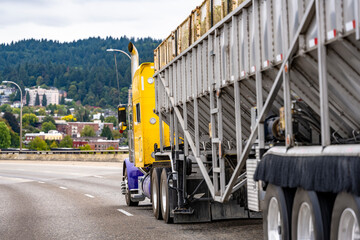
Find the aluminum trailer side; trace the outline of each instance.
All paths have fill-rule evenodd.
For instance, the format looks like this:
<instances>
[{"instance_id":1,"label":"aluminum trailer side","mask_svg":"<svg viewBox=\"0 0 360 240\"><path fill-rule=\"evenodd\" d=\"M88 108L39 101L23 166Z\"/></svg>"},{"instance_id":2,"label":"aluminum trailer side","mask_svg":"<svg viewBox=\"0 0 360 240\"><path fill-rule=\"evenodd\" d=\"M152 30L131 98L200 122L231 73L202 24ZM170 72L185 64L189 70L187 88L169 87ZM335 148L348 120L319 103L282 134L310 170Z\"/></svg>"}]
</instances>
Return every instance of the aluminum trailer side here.
<instances>
[{"instance_id":1,"label":"aluminum trailer side","mask_svg":"<svg viewBox=\"0 0 360 240\"><path fill-rule=\"evenodd\" d=\"M259 212L263 210L265 238L277 237L283 239L314 237L318 239L354 239L359 236L360 180L360 56L359 0L301 0L297 1L273 0L247 0L219 22L187 49L155 73L156 110L160 123L164 121L170 126L170 149L165 147L161 139L164 131L160 126L160 145L155 155L160 159L167 156L171 161L170 171L178 196L178 204L171 213L173 217L199 212L203 205L199 204L191 209L186 207L194 202L194 195L199 194L196 203L207 202L206 209L215 206L213 211L227 212L225 206L234 207L229 202L238 202L244 211ZM199 184L191 184L193 178ZM225 219L233 214L224 214Z\"/></svg>"}]
</instances>

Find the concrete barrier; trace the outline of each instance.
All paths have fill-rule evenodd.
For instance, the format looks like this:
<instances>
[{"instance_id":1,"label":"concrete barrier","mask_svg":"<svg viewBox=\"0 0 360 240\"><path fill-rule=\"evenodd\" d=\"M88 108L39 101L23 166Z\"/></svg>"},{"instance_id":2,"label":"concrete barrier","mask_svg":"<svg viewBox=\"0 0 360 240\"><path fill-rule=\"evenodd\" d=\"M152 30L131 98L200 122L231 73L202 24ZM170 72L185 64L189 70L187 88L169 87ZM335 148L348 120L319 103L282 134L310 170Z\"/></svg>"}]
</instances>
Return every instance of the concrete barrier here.
<instances>
[{"instance_id":1,"label":"concrete barrier","mask_svg":"<svg viewBox=\"0 0 360 240\"><path fill-rule=\"evenodd\" d=\"M129 154L25 154L14 153L10 154L0 154L0 160L20 160L43 161L79 161L100 162L123 162L126 157L127 159L128 155Z\"/></svg>"}]
</instances>

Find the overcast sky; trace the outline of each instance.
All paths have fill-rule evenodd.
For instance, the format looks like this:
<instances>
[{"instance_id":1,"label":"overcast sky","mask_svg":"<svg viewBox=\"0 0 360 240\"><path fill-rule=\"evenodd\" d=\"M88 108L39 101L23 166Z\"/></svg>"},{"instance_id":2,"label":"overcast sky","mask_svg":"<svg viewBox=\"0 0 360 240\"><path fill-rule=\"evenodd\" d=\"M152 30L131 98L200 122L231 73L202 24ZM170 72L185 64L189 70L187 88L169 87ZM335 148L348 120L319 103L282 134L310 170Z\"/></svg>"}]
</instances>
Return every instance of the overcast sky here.
<instances>
[{"instance_id":1,"label":"overcast sky","mask_svg":"<svg viewBox=\"0 0 360 240\"><path fill-rule=\"evenodd\" d=\"M152 37L162 39L168 36L191 12L196 6L201 4L202 0L103 0L0 0L0 43L8 43L19 40L32 38L39 39L43 38L68 42L75 40L99 36L103 38L110 36L117 38L125 35L129 37Z\"/></svg>"}]
</instances>

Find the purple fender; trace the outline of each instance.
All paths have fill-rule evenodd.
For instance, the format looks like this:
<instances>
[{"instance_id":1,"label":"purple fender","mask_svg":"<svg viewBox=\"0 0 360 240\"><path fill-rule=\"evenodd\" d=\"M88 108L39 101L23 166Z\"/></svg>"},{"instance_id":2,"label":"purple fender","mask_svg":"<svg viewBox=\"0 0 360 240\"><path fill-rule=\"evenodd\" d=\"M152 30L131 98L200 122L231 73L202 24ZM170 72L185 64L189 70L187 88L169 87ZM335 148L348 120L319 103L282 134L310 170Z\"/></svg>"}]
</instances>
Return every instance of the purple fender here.
<instances>
[{"instance_id":1,"label":"purple fender","mask_svg":"<svg viewBox=\"0 0 360 240\"><path fill-rule=\"evenodd\" d=\"M143 174L138 168L134 166L134 164L129 161L129 158L126 158L124 161L124 169L126 165L126 169L128 178L128 187L130 190L137 189L138 189L138 178L139 176L143 176Z\"/></svg>"}]
</instances>

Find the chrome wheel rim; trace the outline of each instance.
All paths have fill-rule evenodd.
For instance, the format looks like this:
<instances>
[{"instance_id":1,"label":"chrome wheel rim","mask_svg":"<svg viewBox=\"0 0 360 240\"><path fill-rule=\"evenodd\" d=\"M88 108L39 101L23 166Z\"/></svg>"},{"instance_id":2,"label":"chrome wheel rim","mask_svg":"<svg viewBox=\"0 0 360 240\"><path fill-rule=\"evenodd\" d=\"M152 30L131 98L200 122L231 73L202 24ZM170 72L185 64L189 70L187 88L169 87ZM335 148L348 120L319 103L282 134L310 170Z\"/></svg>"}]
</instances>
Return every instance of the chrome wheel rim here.
<instances>
[{"instance_id":1,"label":"chrome wheel rim","mask_svg":"<svg viewBox=\"0 0 360 240\"><path fill-rule=\"evenodd\" d=\"M163 179L161 186L161 197L162 201L161 204L163 212L164 214L166 211L166 189L165 182Z\"/></svg>"},{"instance_id":2,"label":"chrome wheel rim","mask_svg":"<svg viewBox=\"0 0 360 240\"><path fill-rule=\"evenodd\" d=\"M270 200L268 208L267 223L268 235L268 239L275 240L280 240L281 238L281 231L279 231L281 224L281 217L279 209L279 205L277 199L274 197L273 196Z\"/></svg>"},{"instance_id":3,"label":"chrome wheel rim","mask_svg":"<svg viewBox=\"0 0 360 240\"><path fill-rule=\"evenodd\" d=\"M157 204L158 206L157 202L157 198L158 200L157 195L157 194L156 190L155 183L153 180L152 185L152 190L153 188L152 195L152 199L154 212L157 208Z\"/></svg>"},{"instance_id":4,"label":"chrome wheel rim","mask_svg":"<svg viewBox=\"0 0 360 240\"><path fill-rule=\"evenodd\" d=\"M315 238L313 221L310 207L308 203L304 202L303 202L300 207L298 216L297 229L297 239L306 240L314 240Z\"/></svg>"},{"instance_id":5,"label":"chrome wheel rim","mask_svg":"<svg viewBox=\"0 0 360 240\"><path fill-rule=\"evenodd\" d=\"M359 228L358 220L355 213L353 209L349 208L346 208L342 213L340 219L339 226L338 239L351 240L360 239L360 235Z\"/></svg>"}]
</instances>

